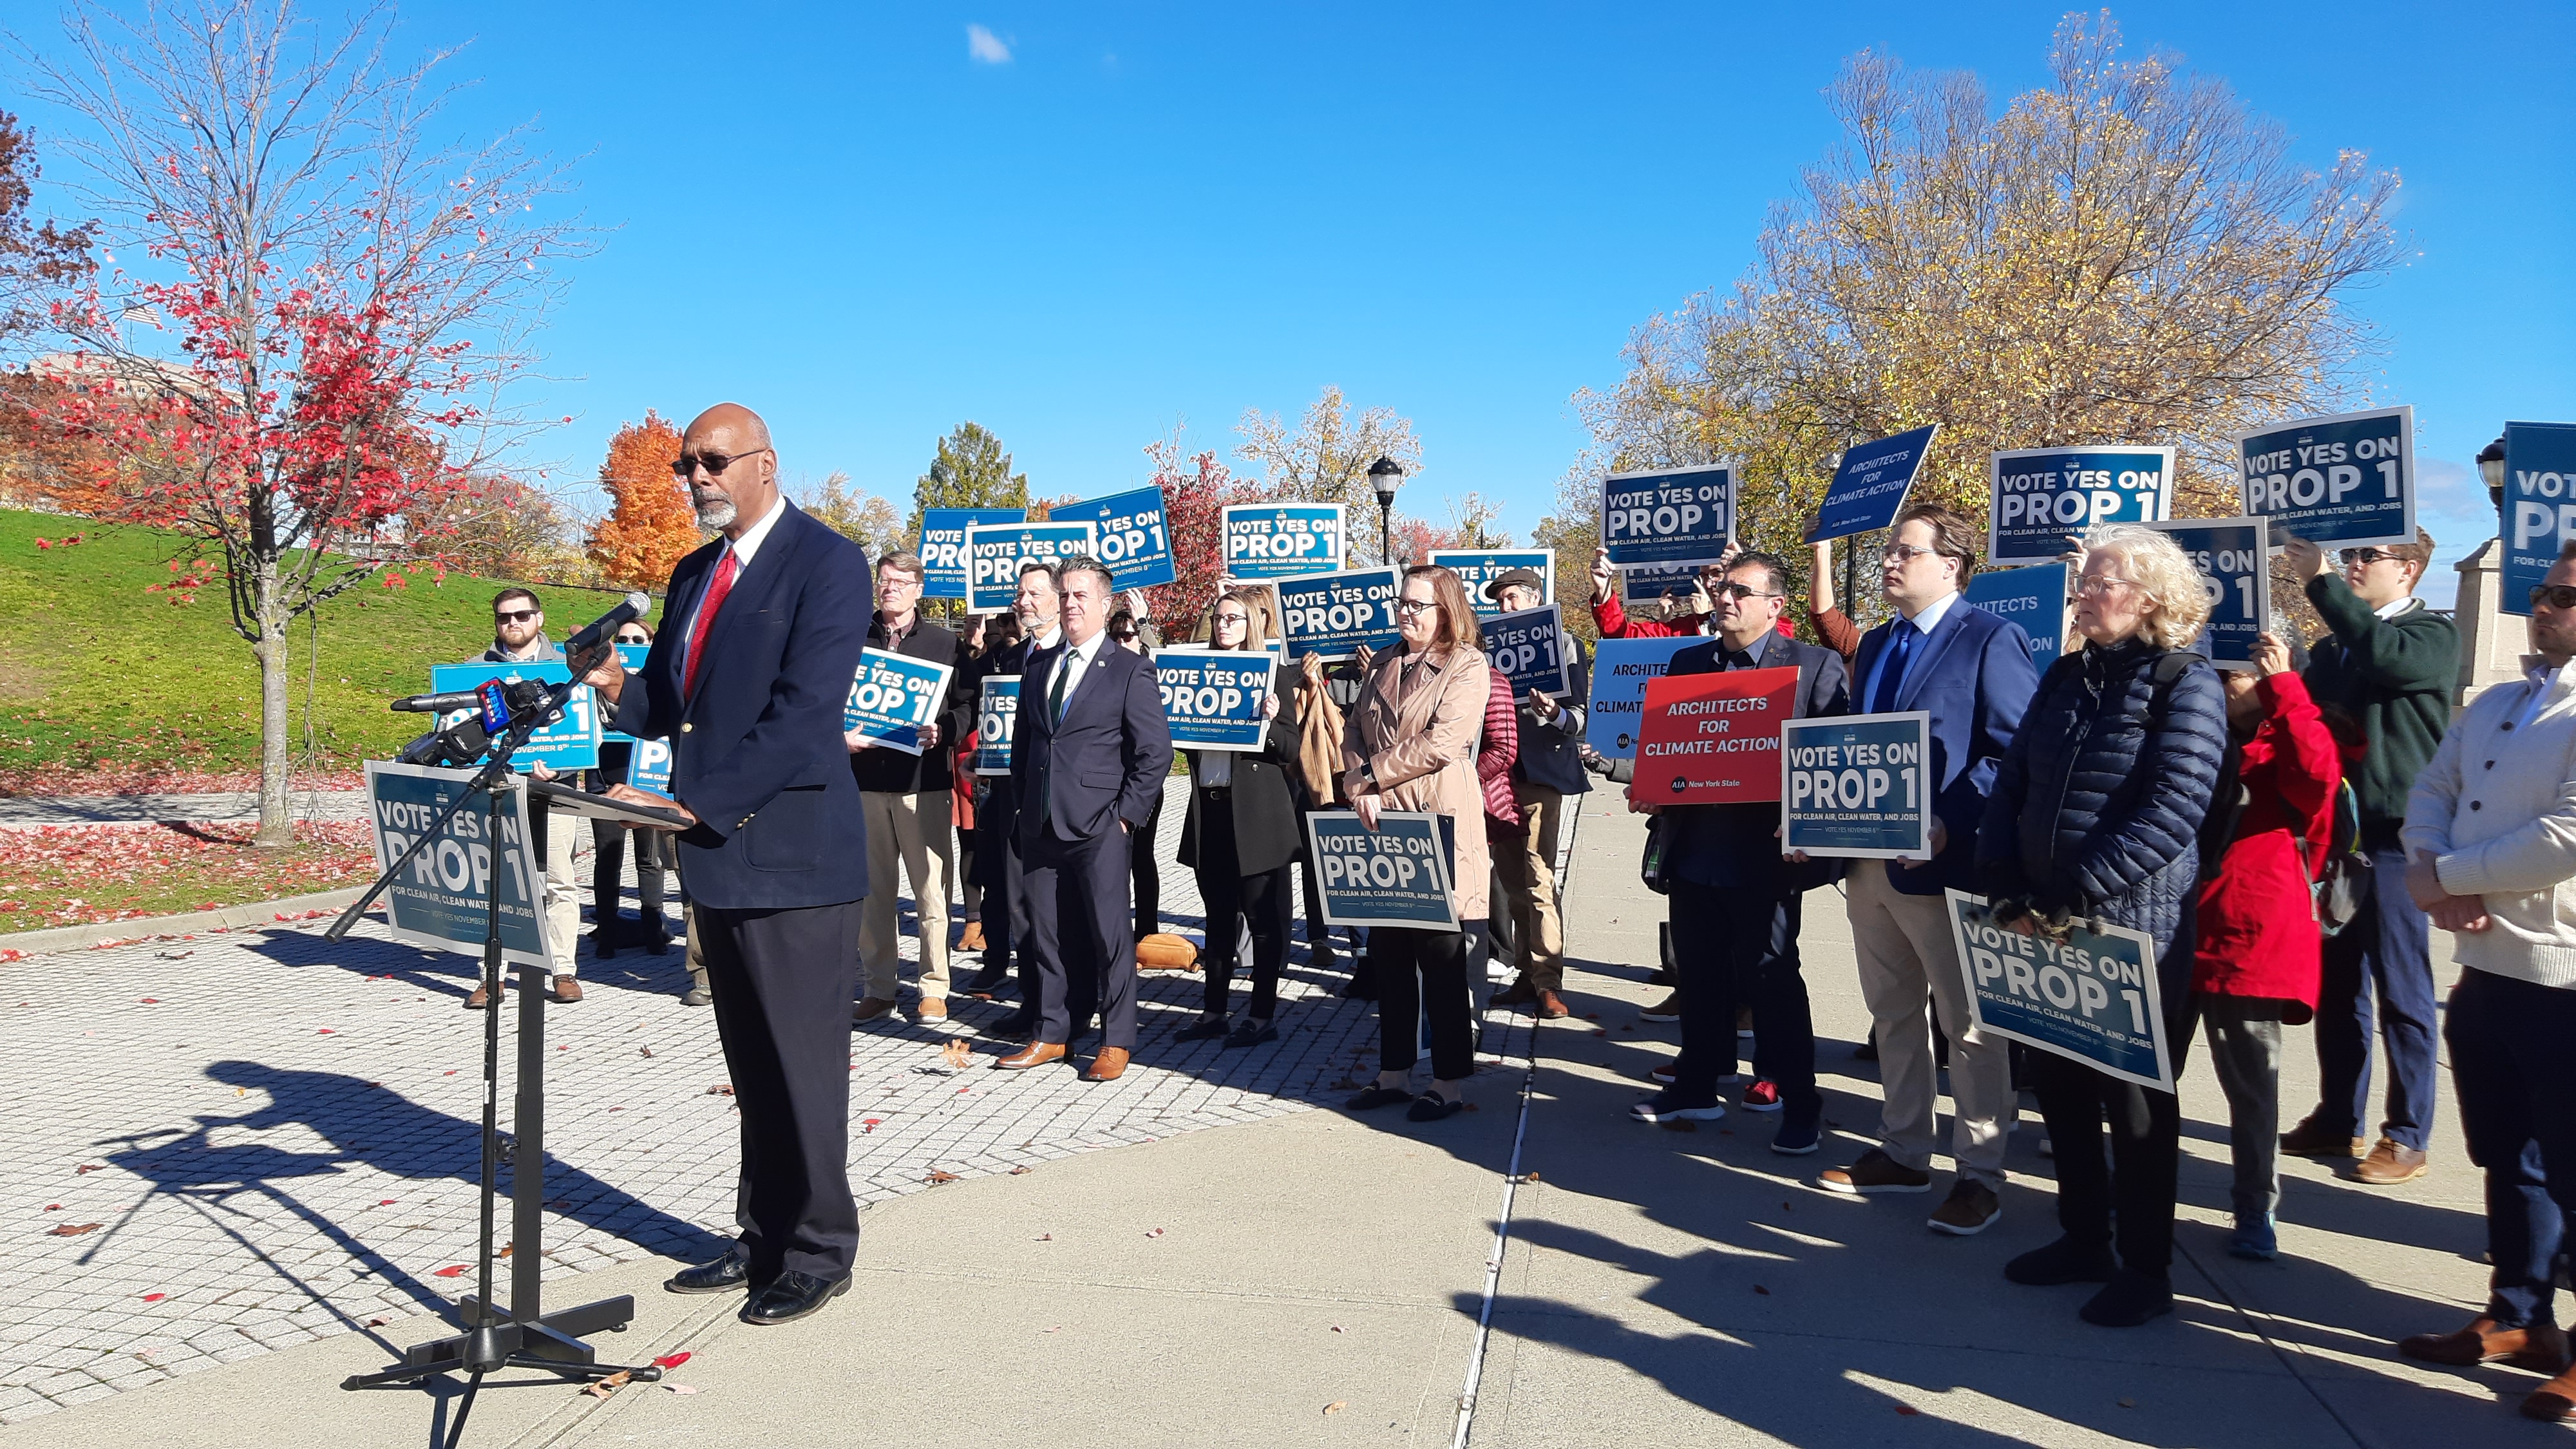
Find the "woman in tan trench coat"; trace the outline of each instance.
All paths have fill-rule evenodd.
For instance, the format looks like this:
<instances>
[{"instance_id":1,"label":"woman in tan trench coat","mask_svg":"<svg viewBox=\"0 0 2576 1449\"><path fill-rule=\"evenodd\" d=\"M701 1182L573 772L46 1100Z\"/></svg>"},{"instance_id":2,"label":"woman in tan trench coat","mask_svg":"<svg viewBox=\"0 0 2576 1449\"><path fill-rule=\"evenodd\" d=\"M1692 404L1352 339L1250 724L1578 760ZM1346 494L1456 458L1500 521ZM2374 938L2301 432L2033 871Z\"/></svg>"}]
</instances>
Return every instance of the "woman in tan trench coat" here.
<instances>
[{"instance_id":1,"label":"woman in tan trench coat","mask_svg":"<svg viewBox=\"0 0 2576 1449\"><path fill-rule=\"evenodd\" d=\"M1489 861L1483 826L1483 797L1475 766L1478 739L1491 687L1478 624L1462 582L1446 568L1419 566L1405 571L1396 617L1404 646L1375 661L1344 735L1344 788L1363 824L1374 830L1380 811L1426 811L1448 816L1456 828L1452 881L1460 921L1485 918ZM1418 1005L1430 1028L1434 1080L1407 1113L1415 1121L1439 1120L1463 1109L1463 1080L1473 1071L1473 1016L1467 933L1379 926L1370 929L1367 951L1378 994L1382 1069L1376 1085L1351 1099L1351 1108L1365 1110L1404 1101L1416 1057L1415 1020Z\"/></svg>"}]
</instances>

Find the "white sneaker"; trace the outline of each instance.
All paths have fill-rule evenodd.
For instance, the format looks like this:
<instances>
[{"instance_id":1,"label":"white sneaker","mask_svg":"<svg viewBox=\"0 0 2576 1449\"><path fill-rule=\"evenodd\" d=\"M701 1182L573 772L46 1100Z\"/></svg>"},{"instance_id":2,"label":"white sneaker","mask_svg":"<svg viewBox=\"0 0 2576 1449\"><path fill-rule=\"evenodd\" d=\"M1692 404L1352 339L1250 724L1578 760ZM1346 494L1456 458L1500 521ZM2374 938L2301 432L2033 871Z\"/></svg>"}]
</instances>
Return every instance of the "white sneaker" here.
<instances>
[{"instance_id":1,"label":"white sneaker","mask_svg":"<svg viewBox=\"0 0 2576 1449\"><path fill-rule=\"evenodd\" d=\"M1726 1115L1725 1107L1715 1104L1702 1107L1663 1106L1663 1097L1660 1093L1656 1098L1634 1104L1629 1108L1629 1114L1633 1120L1645 1123L1659 1123L1669 1121L1721 1121Z\"/></svg>"}]
</instances>

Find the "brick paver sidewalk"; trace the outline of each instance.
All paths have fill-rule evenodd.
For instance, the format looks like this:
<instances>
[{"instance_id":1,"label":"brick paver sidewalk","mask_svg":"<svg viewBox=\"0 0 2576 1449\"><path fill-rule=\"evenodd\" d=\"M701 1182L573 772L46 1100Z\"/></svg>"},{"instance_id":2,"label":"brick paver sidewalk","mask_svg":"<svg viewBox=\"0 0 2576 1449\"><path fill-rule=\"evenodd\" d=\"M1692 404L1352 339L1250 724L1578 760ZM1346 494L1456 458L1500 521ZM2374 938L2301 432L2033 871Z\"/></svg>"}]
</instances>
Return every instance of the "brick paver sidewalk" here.
<instances>
[{"instance_id":1,"label":"brick paver sidewalk","mask_svg":"<svg viewBox=\"0 0 2576 1449\"><path fill-rule=\"evenodd\" d=\"M447 1301L472 1288L478 1177L480 1018L457 1008L476 970L472 958L393 944L373 922L336 947L309 925L41 957L0 968L8 1043L0 1078L11 1111L0 1125L0 1223L0 1424L364 1324L372 1315ZM982 1070L1003 1046L973 1034L1011 1008L951 998L960 1016L940 1029L882 1020L852 1035L853 1178L863 1204L927 1189L930 1173L993 1174L1077 1152L1291 1112L1335 1099L1374 1068L1375 1010L1335 995L1343 976L1312 970L1301 942L1282 987L1281 1041L1243 1052L1168 1040L1198 1009L1197 975L1148 977L1137 1068L1116 1085L1084 1086L1068 1066L1014 1075ZM678 1003L687 981L681 950L591 963L584 940L584 1003L548 1010L549 1277L652 1255L710 1256L730 1232L736 1123L711 1013ZM1164 858L1165 921L1196 935L1201 907L1192 876ZM1488 1044L1518 1061L1529 1054L1527 1021L1497 1012ZM1184 793L1171 790L1158 837L1166 854L1179 837ZM938 1049L951 1038L974 1043L974 1066L951 1072Z\"/></svg>"}]
</instances>

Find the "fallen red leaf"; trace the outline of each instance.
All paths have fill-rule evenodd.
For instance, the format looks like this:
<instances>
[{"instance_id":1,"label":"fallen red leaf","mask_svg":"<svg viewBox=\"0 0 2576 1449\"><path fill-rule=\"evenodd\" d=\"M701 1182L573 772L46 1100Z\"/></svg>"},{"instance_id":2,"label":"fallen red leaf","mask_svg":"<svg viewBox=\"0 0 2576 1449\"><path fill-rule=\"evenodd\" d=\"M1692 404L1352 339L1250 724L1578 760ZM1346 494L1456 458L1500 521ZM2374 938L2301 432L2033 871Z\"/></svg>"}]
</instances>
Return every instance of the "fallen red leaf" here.
<instances>
[{"instance_id":1,"label":"fallen red leaf","mask_svg":"<svg viewBox=\"0 0 2576 1449\"><path fill-rule=\"evenodd\" d=\"M960 1175L944 1170L934 1170L924 1179L928 1184L939 1185L954 1182L960 1180Z\"/></svg>"},{"instance_id":2,"label":"fallen red leaf","mask_svg":"<svg viewBox=\"0 0 2576 1449\"><path fill-rule=\"evenodd\" d=\"M76 1167L75 1174L82 1175L103 1169L103 1164L83 1164Z\"/></svg>"},{"instance_id":3,"label":"fallen red leaf","mask_svg":"<svg viewBox=\"0 0 2576 1449\"><path fill-rule=\"evenodd\" d=\"M469 1265L456 1264L435 1271L433 1276L444 1278L454 1278L466 1272Z\"/></svg>"},{"instance_id":4,"label":"fallen red leaf","mask_svg":"<svg viewBox=\"0 0 2576 1449\"><path fill-rule=\"evenodd\" d=\"M334 1029L326 1028L317 1029L317 1034L327 1035L335 1033Z\"/></svg>"},{"instance_id":5,"label":"fallen red leaf","mask_svg":"<svg viewBox=\"0 0 2576 1449\"><path fill-rule=\"evenodd\" d=\"M657 1357L652 1362L657 1367L665 1369L675 1368L688 1362L693 1356L692 1351L679 1351L673 1353Z\"/></svg>"},{"instance_id":6,"label":"fallen red leaf","mask_svg":"<svg viewBox=\"0 0 2576 1449\"><path fill-rule=\"evenodd\" d=\"M141 1301L148 1303L161 1301L168 1295L164 1293L156 1292L142 1295Z\"/></svg>"},{"instance_id":7,"label":"fallen red leaf","mask_svg":"<svg viewBox=\"0 0 2576 1449\"><path fill-rule=\"evenodd\" d=\"M47 1204L43 1211L52 1212L62 1210L63 1205L59 1203Z\"/></svg>"},{"instance_id":8,"label":"fallen red leaf","mask_svg":"<svg viewBox=\"0 0 2576 1449\"><path fill-rule=\"evenodd\" d=\"M48 1230L48 1235L62 1237L80 1236L98 1230L103 1224L93 1222L85 1224L63 1224Z\"/></svg>"},{"instance_id":9,"label":"fallen red leaf","mask_svg":"<svg viewBox=\"0 0 2576 1449\"><path fill-rule=\"evenodd\" d=\"M141 998L141 1004L160 1004L158 998Z\"/></svg>"}]
</instances>

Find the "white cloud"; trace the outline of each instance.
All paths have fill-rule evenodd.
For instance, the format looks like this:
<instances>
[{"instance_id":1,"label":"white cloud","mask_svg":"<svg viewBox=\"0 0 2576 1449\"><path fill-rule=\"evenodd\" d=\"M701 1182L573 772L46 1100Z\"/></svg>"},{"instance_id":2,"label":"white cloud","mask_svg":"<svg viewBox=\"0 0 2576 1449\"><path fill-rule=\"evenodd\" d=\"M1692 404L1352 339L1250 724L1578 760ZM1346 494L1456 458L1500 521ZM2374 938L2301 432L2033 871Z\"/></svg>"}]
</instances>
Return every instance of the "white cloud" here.
<instances>
[{"instance_id":1,"label":"white cloud","mask_svg":"<svg viewBox=\"0 0 2576 1449\"><path fill-rule=\"evenodd\" d=\"M1012 52L1008 44L982 24L970 23L967 27L967 42L970 58L977 62L996 65L1009 63L1012 58Z\"/></svg>"}]
</instances>

